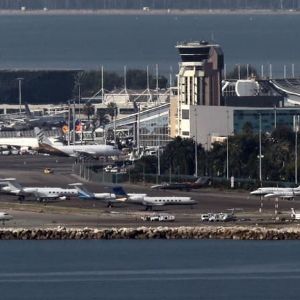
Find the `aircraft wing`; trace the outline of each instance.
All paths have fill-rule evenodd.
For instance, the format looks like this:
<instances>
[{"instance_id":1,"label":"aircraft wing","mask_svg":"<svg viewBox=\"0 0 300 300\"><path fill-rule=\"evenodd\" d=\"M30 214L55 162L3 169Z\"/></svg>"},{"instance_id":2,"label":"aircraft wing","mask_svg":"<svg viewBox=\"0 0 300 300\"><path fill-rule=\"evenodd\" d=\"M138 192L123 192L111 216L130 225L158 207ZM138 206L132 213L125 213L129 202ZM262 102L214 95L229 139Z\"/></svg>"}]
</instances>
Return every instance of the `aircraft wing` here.
<instances>
[{"instance_id":1,"label":"aircraft wing","mask_svg":"<svg viewBox=\"0 0 300 300\"><path fill-rule=\"evenodd\" d=\"M151 189L162 189L179 190L190 190L190 185L186 183L164 183L160 184L151 186Z\"/></svg>"},{"instance_id":2,"label":"aircraft wing","mask_svg":"<svg viewBox=\"0 0 300 300\"><path fill-rule=\"evenodd\" d=\"M151 186L151 189L158 189L162 187L164 185L155 185Z\"/></svg>"},{"instance_id":3,"label":"aircraft wing","mask_svg":"<svg viewBox=\"0 0 300 300\"><path fill-rule=\"evenodd\" d=\"M159 184L151 186L151 189L165 189L169 187L169 184L167 183L161 183L163 184Z\"/></svg>"},{"instance_id":4,"label":"aircraft wing","mask_svg":"<svg viewBox=\"0 0 300 300\"><path fill-rule=\"evenodd\" d=\"M85 156L92 157L94 158L97 154L96 152L86 151L77 150L73 152L76 154L72 156L78 157L79 156Z\"/></svg>"}]
</instances>

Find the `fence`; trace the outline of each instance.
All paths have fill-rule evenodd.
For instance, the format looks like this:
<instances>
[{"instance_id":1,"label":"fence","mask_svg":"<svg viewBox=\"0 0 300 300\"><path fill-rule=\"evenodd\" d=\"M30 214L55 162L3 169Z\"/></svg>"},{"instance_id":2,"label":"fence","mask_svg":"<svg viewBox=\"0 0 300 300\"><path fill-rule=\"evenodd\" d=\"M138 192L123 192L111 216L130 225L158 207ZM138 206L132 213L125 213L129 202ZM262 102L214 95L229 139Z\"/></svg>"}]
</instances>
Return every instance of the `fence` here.
<instances>
[{"instance_id":1,"label":"fence","mask_svg":"<svg viewBox=\"0 0 300 300\"><path fill-rule=\"evenodd\" d=\"M133 183L134 184L139 183L144 184L148 183L153 184L159 184L165 182L169 183L180 182L191 182L195 181L195 177L190 175L170 174L166 174L158 176L157 174L153 174L139 173L135 172L133 168L128 168L127 173L117 173L105 172L104 168L98 165L96 166L91 163L82 163L80 162L73 165L73 173L77 174L81 179L88 181L111 184ZM295 183L289 182L267 181L263 181L261 185L258 180L252 179L238 178L234 178L234 188L238 188L242 189L251 190L261 186L293 187ZM231 188L231 180L223 177L211 177L211 186L218 188Z\"/></svg>"}]
</instances>

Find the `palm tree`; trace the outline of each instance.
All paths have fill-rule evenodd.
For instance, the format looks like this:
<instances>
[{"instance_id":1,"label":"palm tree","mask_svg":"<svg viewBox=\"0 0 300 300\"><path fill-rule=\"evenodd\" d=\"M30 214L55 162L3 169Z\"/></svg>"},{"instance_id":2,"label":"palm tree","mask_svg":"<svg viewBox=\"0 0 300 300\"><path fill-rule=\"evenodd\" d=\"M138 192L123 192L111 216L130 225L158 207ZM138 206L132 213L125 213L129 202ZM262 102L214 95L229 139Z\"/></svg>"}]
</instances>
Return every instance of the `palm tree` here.
<instances>
[{"instance_id":1,"label":"palm tree","mask_svg":"<svg viewBox=\"0 0 300 300\"><path fill-rule=\"evenodd\" d=\"M87 115L88 119L89 120L90 120L90 116L94 114L94 106L89 102L85 103L85 104L83 108L83 114Z\"/></svg>"},{"instance_id":2,"label":"palm tree","mask_svg":"<svg viewBox=\"0 0 300 300\"><path fill-rule=\"evenodd\" d=\"M114 102L110 102L109 104L108 102L107 109L107 114L110 115L111 119L115 118L117 115L117 107L115 103Z\"/></svg>"}]
</instances>

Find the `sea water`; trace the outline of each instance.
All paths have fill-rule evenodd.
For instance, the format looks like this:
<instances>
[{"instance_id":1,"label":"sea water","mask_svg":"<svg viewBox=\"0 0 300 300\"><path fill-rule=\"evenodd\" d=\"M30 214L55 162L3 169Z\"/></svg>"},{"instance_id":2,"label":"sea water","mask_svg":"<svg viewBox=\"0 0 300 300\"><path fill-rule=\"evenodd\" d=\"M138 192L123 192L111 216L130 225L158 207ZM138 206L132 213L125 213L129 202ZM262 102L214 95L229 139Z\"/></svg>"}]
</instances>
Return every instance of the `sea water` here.
<instances>
[{"instance_id":1,"label":"sea water","mask_svg":"<svg viewBox=\"0 0 300 300\"><path fill-rule=\"evenodd\" d=\"M160 73L168 74L171 67L174 74L178 71L179 56L176 47L177 42L183 41L206 40L215 42L220 44L224 51L226 65L228 70L238 64L253 64L259 71L264 63L264 75L268 75L270 63L272 66L273 76L283 77L284 65L286 65L287 76L292 76L292 63L296 74L300 75L300 44L298 40L300 33L300 17L296 15L271 15L201 15L197 16L167 15L158 16L128 15L107 16L99 15L45 15L20 15L0 16L0 68L39 69L97 69L102 65L107 69L122 72L124 64L129 68L145 68L149 64L150 71L154 74L155 64L158 64Z\"/></svg>"},{"instance_id":2,"label":"sea water","mask_svg":"<svg viewBox=\"0 0 300 300\"><path fill-rule=\"evenodd\" d=\"M149 240L144 241L128 240L117 240L106 241L0 241L0 287L1 299L62 299L66 300L87 299L124 299L128 300L153 299L210 299L214 300L227 299L299 299L300 288L299 283L300 276L299 241L244 241L212 240Z\"/></svg>"}]
</instances>

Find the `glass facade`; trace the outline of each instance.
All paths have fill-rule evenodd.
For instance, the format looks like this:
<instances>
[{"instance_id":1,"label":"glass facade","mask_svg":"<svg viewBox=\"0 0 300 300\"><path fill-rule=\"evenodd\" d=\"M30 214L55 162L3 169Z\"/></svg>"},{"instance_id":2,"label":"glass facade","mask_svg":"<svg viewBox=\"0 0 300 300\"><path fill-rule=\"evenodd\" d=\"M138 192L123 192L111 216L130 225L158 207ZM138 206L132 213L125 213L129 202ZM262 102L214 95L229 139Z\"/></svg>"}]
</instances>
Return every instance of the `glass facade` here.
<instances>
[{"instance_id":1,"label":"glass facade","mask_svg":"<svg viewBox=\"0 0 300 300\"><path fill-rule=\"evenodd\" d=\"M242 132L244 127L247 123L252 125L253 132L259 132L259 116L261 116L261 126L262 132L271 133L275 127L283 125L288 127L293 128L293 117L296 115L300 115L300 109L277 109L266 109L244 110L234 110L234 133L237 134Z\"/></svg>"},{"instance_id":2,"label":"glass facade","mask_svg":"<svg viewBox=\"0 0 300 300\"><path fill-rule=\"evenodd\" d=\"M146 118L140 122L140 145L146 147L165 146L171 139L169 133L169 117L168 113L163 113L165 114L158 114L148 119Z\"/></svg>"}]
</instances>

